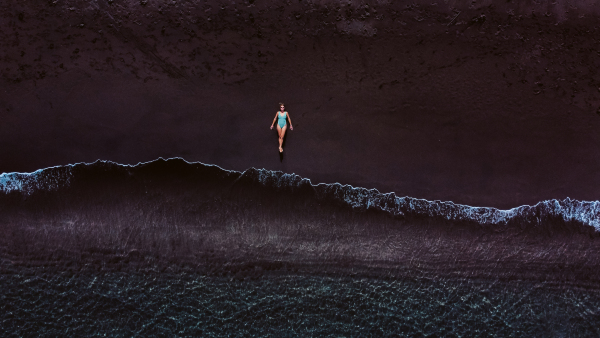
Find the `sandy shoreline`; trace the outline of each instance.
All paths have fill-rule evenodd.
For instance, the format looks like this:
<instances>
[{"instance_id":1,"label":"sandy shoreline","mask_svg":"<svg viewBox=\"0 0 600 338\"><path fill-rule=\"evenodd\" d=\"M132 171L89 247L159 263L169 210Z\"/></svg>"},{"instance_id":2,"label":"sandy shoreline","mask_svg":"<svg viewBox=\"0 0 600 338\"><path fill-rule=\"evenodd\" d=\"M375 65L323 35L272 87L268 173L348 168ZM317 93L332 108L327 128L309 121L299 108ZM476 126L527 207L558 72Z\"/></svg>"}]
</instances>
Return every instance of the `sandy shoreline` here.
<instances>
[{"instance_id":1,"label":"sandy shoreline","mask_svg":"<svg viewBox=\"0 0 600 338\"><path fill-rule=\"evenodd\" d=\"M599 55L595 52L597 15L584 4L566 14L562 2L550 9L507 4L469 8L402 4L337 6L333 4L232 4L224 9L209 3L199 6L183 3L160 7L154 3L123 2L119 3L58 2L35 6L9 2L1 6L4 55L1 60L0 109L5 116L0 129L0 172L31 171L49 166L105 159L128 164L176 156L239 171L252 167L295 173L318 182L350 184L411 197L452 201L469 205L508 208L552 198L599 199L600 143L600 120L595 112L600 105ZM287 103L295 128L288 136L283 161L278 156L276 136L268 128L279 100Z\"/></svg>"},{"instance_id":2,"label":"sandy shoreline","mask_svg":"<svg viewBox=\"0 0 600 338\"><path fill-rule=\"evenodd\" d=\"M574 218L573 213L593 212L593 205L563 204L560 210L557 200L546 207L515 211L515 218L495 222L485 209L439 208L413 201L416 211L399 207L396 214L378 206L386 205L393 209L391 196L370 197L367 203L378 207L360 208L348 187L332 186L327 190L315 187L297 177L285 184L264 172L244 175L209 166L192 165L181 160L158 161L136 168L106 163L49 170L23 183L13 178L17 190L5 189L0 197L0 224L5 234L0 240L0 270L7 272L47 267L59 271L100 273L125 271L191 271L196 273L234 278L256 278L268 274L364 275L379 278L421 277L443 279L468 278L502 282L515 280L545 283L550 285L595 288L600 284L600 275L596 267L600 257L600 236L586 217ZM483 218L456 216L461 212L483 214ZM57 177L69 181L68 185L53 185ZM364 190L356 196L366 197Z\"/></svg>"}]
</instances>

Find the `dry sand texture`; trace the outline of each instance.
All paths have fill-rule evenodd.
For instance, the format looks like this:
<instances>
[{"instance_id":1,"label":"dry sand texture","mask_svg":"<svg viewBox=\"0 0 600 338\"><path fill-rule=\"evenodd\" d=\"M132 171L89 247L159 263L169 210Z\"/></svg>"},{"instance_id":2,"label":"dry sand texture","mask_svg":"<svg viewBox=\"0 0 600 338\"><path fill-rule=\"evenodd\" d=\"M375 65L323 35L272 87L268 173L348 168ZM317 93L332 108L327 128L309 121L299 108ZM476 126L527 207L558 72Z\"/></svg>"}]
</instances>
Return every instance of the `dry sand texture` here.
<instances>
[{"instance_id":1,"label":"dry sand texture","mask_svg":"<svg viewBox=\"0 0 600 338\"><path fill-rule=\"evenodd\" d=\"M251 166L297 173L316 182L341 182L420 198L449 200L472 205L510 207L551 198L598 199L600 118L595 114L600 104L598 1L283 1L169 1L147 0L28 1L10 0L0 3L0 113L0 171L29 171L48 166L101 159L127 163L177 156L242 171ZM287 138L283 162L278 156L276 136L268 128L280 100L286 102L296 129Z\"/></svg>"}]
</instances>

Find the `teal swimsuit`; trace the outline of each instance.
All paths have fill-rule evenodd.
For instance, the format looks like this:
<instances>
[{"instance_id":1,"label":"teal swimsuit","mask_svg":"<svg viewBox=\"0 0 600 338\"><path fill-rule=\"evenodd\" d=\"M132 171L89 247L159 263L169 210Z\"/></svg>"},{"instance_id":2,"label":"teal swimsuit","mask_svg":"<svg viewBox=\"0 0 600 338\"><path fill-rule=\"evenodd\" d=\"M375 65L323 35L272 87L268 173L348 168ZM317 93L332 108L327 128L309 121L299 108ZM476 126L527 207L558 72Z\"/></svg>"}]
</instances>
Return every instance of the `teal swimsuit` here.
<instances>
[{"instance_id":1,"label":"teal swimsuit","mask_svg":"<svg viewBox=\"0 0 600 338\"><path fill-rule=\"evenodd\" d=\"M280 128L282 128L286 126L286 123L287 113L285 112L282 117L280 112L277 113L278 119L278 124Z\"/></svg>"}]
</instances>

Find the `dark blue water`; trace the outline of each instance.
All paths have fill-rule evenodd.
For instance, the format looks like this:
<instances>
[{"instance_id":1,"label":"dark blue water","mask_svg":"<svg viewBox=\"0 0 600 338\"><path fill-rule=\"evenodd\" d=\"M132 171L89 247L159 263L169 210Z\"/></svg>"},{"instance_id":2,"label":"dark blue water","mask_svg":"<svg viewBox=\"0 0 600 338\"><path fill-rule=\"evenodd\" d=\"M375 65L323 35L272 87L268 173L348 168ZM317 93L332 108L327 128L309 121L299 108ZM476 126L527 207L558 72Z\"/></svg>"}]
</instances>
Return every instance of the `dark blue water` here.
<instances>
[{"instance_id":1,"label":"dark blue water","mask_svg":"<svg viewBox=\"0 0 600 338\"><path fill-rule=\"evenodd\" d=\"M373 336L440 337L600 337L600 279L597 268L600 257L600 201L553 200L507 210L459 205L451 202L429 201L337 184L315 184L297 175L254 169L241 173L173 158L132 166L104 162L49 168L28 174L12 173L0 175L0 336L82 337L95 336L126 337L181 336L356 337Z\"/></svg>"},{"instance_id":2,"label":"dark blue water","mask_svg":"<svg viewBox=\"0 0 600 338\"><path fill-rule=\"evenodd\" d=\"M135 197L147 197L148 191L156 190L162 195L168 195L172 198L185 194L208 195L227 195L227 199L234 198L235 202L245 208L258 208L261 204L243 205L243 201L256 198L256 194L277 194L281 200L284 195L294 198L306 198L326 204L339 205L358 211L378 211L397 218L442 220L457 223L476 225L484 227L499 227L507 225L539 230L554 227L579 231L600 232L600 201L581 201L570 199L541 201L534 206L525 205L506 210L457 204L450 201L432 201L411 197L401 197L393 193L381 193L375 189L368 189L335 183L313 184L310 180L294 174L251 168L243 172L226 170L214 165L187 162L179 158L165 160L161 159L132 166L103 161L87 164L83 163L42 169L32 173L5 173L0 175L0 197L11 195L20 195L24 197L51 196L55 199L67 200L76 196L78 201L87 202L89 206L100 197L96 196L94 201L89 197L102 191L111 193L113 198L127 188L130 195L135 190ZM198 195L195 200L184 201L192 204L197 201ZM244 186L236 190L230 188ZM218 192L207 193L211 189Z\"/></svg>"},{"instance_id":3,"label":"dark blue water","mask_svg":"<svg viewBox=\"0 0 600 338\"><path fill-rule=\"evenodd\" d=\"M474 280L380 279L353 277L328 277L293 275L265 276L255 279L240 280L223 277L209 277L192 273L154 273L150 271L134 273L100 273L57 271L41 268L4 272L0 277L0 325L3 329L3 336L105 336L122 337L180 336L260 336L283 337L308 336L371 336L444 337L498 336L507 337L600 337L600 294L597 290L563 289L539 283L514 282L501 284Z\"/></svg>"}]
</instances>

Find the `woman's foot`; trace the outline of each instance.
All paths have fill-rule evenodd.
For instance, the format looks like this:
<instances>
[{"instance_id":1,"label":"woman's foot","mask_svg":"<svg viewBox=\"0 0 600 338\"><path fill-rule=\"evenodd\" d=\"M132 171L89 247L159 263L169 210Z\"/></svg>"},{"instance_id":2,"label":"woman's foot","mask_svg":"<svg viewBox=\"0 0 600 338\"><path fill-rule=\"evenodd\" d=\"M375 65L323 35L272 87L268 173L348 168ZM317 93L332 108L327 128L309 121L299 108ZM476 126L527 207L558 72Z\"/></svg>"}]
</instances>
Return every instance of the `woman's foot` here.
<instances>
[{"instance_id":1,"label":"woman's foot","mask_svg":"<svg viewBox=\"0 0 600 338\"><path fill-rule=\"evenodd\" d=\"M279 147L279 151L280 153L283 152L283 151L282 147Z\"/></svg>"}]
</instances>

